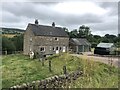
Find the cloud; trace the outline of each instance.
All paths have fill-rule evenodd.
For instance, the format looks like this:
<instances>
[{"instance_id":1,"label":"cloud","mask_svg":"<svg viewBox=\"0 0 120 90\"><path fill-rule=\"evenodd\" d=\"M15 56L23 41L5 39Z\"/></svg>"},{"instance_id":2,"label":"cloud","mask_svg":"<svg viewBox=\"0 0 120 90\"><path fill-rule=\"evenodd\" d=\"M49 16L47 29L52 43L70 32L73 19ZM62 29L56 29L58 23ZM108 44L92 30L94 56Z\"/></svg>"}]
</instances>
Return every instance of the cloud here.
<instances>
[{"instance_id":1,"label":"cloud","mask_svg":"<svg viewBox=\"0 0 120 90\"><path fill-rule=\"evenodd\" d=\"M100 6L106 9L110 10L111 11L107 14L112 15L118 15L118 2L103 2L99 3Z\"/></svg>"},{"instance_id":2,"label":"cloud","mask_svg":"<svg viewBox=\"0 0 120 90\"><path fill-rule=\"evenodd\" d=\"M55 5L53 9L56 11L60 12L64 14L74 14L81 15L88 14L103 15L108 12L104 9L98 6L94 3L90 2L61 2L63 3L59 3Z\"/></svg>"},{"instance_id":3,"label":"cloud","mask_svg":"<svg viewBox=\"0 0 120 90\"><path fill-rule=\"evenodd\" d=\"M52 22L54 21L56 24L56 26L66 27L70 29L68 30L74 30L72 29L77 28L81 25L86 25L90 26L93 33L98 32L102 32L111 33L114 29L114 33L116 33L117 28L117 14L118 12L116 8L119 8L115 5L118 3L108 2L102 2L104 3L96 2L58 2L52 3L54 2L46 2L48 3L43 2L39 3L33 2L10 2L8 3L3 3L2 9L3 15L3 26L10 27L14 27L23 28L25 29L28 23L34 23L34 20L37 19L39 20L40 24L51 25Z\"/></svg>"},{"instance_id":4,"label":"cloud","mask_svg":"<svg viewBox=\"0 0 120 90\"><path fill-rule=\"evenodd\" d=\"M20 18L19 18L15 15L9 12L3 11L2 14L4 15L2 19L2 22L7 23L19 22L20 20Z\"/></svg>"}]
</instances>

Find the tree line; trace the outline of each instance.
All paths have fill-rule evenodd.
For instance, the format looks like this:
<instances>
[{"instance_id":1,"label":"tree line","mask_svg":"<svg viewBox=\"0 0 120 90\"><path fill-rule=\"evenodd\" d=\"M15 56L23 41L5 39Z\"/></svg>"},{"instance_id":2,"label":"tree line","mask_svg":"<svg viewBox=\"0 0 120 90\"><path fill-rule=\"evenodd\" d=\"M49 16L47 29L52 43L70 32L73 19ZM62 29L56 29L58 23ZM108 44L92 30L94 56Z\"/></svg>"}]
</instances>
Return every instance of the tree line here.
<instances>
[{"instance_id":1,"label":"tree line","mask_svg":"<svg viewBox=\"0 0 120 90\"><path fill-rule=\"evenodd\" d=\"M116 35L113 35L107 34L103 36L90 34L92 33L91 32L90 27L83 25L81 26L77 29L75 29L71 31L70 31L66 28L63 29L66 31L70 38L85 38L91 43L92 47L92 48L96 47L98 43L102 42L107 43L114 43L116 46L117 47L119 48L120 46L120 35L119 33L116 37Z\"/></svg>"}]
</instances>

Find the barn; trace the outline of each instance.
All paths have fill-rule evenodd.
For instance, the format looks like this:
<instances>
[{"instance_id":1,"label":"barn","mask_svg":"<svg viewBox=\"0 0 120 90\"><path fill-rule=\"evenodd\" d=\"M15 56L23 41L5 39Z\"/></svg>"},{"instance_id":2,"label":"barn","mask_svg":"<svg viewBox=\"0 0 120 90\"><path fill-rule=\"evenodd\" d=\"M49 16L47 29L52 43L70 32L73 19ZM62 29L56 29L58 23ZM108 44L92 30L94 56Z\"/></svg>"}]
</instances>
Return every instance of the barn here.
<instances>
[{"instance_id":1,"label":"barn","mask_svg":"<svg viewBox=\"0 0 120 90\"><path fill-rule=\"evenodd\" d=\"M95 47L94 54L105 55L107 55L114 54L115 46L113 43L100 43L96 46L98 47Z\"/></svg>"},{"instance_id":2,"label":"barn","mask_svg":"<svg viewBox=\"0 0 120 90\"><path fill-rule=\"evenodd\" d=\"M77 53L86 52L90 52L91 50L91 45L88 41L87 39L83 38L71 38L70 41L69 46L72 51L73 52Z\"/></svg>"}]
</instances>

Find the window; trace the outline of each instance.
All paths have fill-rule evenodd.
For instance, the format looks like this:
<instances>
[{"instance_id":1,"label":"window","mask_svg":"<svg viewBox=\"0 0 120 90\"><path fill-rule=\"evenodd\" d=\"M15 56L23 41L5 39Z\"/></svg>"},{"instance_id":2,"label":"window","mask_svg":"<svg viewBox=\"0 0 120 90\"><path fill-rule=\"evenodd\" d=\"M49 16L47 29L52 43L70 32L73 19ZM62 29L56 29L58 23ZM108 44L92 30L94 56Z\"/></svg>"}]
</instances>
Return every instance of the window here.
<instances>
[{"instance_id":1,"label":"window","mask_svg":"<svg viewBox=\"0 0 120 90\"><path fill-rule=\"evenodd\" d=\"M62 50L61 46L60 49L61 50Z\"/></svg>"},{"instance_id":2,"label":"window","mask_svg":"<svg viewBox=\"0 0 120 90\"><path fill-rule=\"evenodd\" d=\"M42 47L41 46L40 51L45 51L45 49L46 48Z\"/></svg>"},{"instance_id":3,"label":"window","mask_svg":"<svg viewBox=\"0 0 120 90\"><path fill-rule=\"evenodd\" d=\"M58 38L55 38L56 41L58 41Z\"/></svg>"},{"instance_id":4,"label":"window","mask_svg":"<svg viewBox=\"0 0 120 90\"><path fill-rule=\"evenodd\" d=\"M58 50L58 47L56 47L56 50Z\"/></svg>"},{"instance_id":5,"label":"window","mask_svg":"<svg viewBox=\"0 0 120 90\"><path fill-rule=\"evenodd\" d=\"M53 51L55 51L55 47L53 47Z\"/></svg>"},{"instance_id":6,"label":"window","mask_svg":"<svg viewBox=\"0 0 120 90\"><path fill-rule=\"evenodd\" d=\"M53 51L55 51L55 48L53 46Z\"/></svg>"}]
</instances>

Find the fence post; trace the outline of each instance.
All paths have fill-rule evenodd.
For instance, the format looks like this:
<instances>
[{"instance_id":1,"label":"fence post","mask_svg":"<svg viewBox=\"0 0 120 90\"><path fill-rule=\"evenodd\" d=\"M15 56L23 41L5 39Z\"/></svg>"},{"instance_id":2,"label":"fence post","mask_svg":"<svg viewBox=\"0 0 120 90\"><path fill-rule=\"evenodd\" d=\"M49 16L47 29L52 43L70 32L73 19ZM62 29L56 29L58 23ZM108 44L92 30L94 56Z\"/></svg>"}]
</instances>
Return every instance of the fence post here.
<instances>
[{"instance_id":1,"label":"fence post","mask_svg":"<svg viewBox=\"0 0 120 90\"><path fill-rule=\"evenodd\" d=\"M42 58L42 66L44 66L44 58Z\"/></svg>"},{"instance_id":2,"label":"fence post","mask_svg":"<svg viewBox=\"0 0 120 90\"><path fill-rule=\"evenodd\" d=\"M49 71L52 72L51 67L51 60L49 60Z\"/></svg>"},{"instance_id":3,"label":"fence post","mask_svg":"<svg viewBox=\"0 0 120 90\"><path fill-rule=\"evenodd\" d=\"M67 71L66 66L63 66L63 73L66 74L67 74Z\"/></svg>"},{"instance_id":4,"label":"fence post","mask_svg":"<svg viewBox=\"0 0 120 90\"><path fill-rule=\"evenodd\" d=\"M7 55L7 49L5 52L5 55Z\"/></svg>"},{"instance_id":5,"label":"fence post","mask_svg":"<svg viewBox=\"0 0 120 90\"><path fill-rule=\"evenodd\" d=\"M43 67L44 65L44 53L42 52L40 52L39 59L41 58L41 61Z\"/></svg>"},{"instance_id":6,"label":"fence post","mask_svg":"<svg viewBox=\"0 0 120 90\"><path fill-rule=\"evenodd\" d=\"M113 58L111 54L111 67L113 64Z\"/></svg>"}]
</instances>

